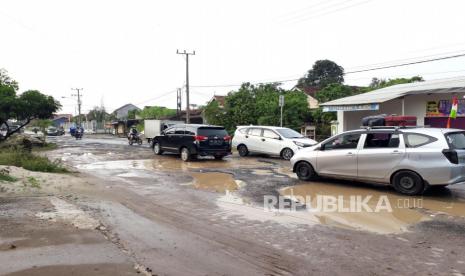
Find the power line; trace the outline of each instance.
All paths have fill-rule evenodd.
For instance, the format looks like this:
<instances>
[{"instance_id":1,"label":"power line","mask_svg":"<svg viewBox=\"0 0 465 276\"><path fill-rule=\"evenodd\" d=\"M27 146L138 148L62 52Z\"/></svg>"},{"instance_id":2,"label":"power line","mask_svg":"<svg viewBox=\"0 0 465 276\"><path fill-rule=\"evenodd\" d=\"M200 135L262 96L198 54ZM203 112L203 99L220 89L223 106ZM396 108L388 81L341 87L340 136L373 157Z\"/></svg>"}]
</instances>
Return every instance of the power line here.
<instances>
[{"instance_id":1,"label":"power line","mask_svg":"<svg viewBox=\"0 0 465 276\"><path fill-rule=\"evenodd\" d=\"M325 5L335 1L336 0L324 0L312 5L284 14L279 18L288 18L288 20L283 20L285 21L289 21L298 17L305 16L305 14L307 11L319 6Z\"/></svg>"},{"instance_id":2,"label":"power line","mask_svg":"<svg viewBox=\"0 0 465 276\"><path fill-rule=\"evenodd\" d=\"M368 69L359 70L355 71L347 72L344 73L345 75L350 74L364 72L378 70L392 68L398 67L411 65L424 63L442 60L450 59L454 58L463 57L465 56L465 54L459 54L457 55L449 56L438 58L424 60L413 62L406 63L394 65L377 67Z\"/></svg>"},{"instance_id":3,"label":"power line","mask_svg":"<svg viewBox=\"0 0 465 276\"><path fill-rule=\"evenodd\" d=\"M444 56L446 57L435 58L417 61L391 65L387 66L383 66L352 71L346 72L345 71L344 75L378 70L392 68L412 65L437 61L451 59L465 56L465 54L456 54L458 55ZM261 84L283 83L288 82L297 81L301 78L295 78L291 79L288 79L271 81L267 82L249 82L249 83L258 85ZM203 85L193 86L191 87L204 88L227 87L237 87L241 86L244 82L240 84L211 85ZM353 67L356 68L364 67L365 66Z\"/></svg>"},{"instance_id":4,"label":"power line","mask_svg":"<svg viewBox=\"0 0 465 276\"><path fill-rule=\"evenodd\" d=\"M440 56L447 55L464 54L465 50L458 50L456 51L452 51L439 53L428 55L412 57L413 58L407 58L395 60L369 64L358 66L354 66L346 68L352 71L353 70L359 70L376 66L385 66L390 65L394 63L403 63L415 60L422 59L430 58Z\"/></svg>"},{"instance_id":5,"label":"power line","mask_svg":"<svg viewBox=\"0 0 465 276\"><path fill-rule=\"evenodd\" d=\"M374 1L375 0L366 0L361 2L360 2L352 4L353 5L340 6L340 4L347 4L348 1L344 3L340 3L332 6L336 7L336 9L329 10L325 12L324 11L328 9L322 9L313 13L311 13L309 17L305 17L300 20L294 21L294 24L300 23L306 21L319 17L326 15L349 9L350 8L358 6ZM324 12L322 13L318 13L322 11Z\"/></svg>"},{"instance_id":6,"label":"power line","mask_svg":"<svg viewBox=\"0 0 465 276\"><path fill-rule=\"evenodd\" d=\"M176 89L169 91L158 96L141 102L135 104L138 105L143 104L148 102L156 100L164 97L168 95L177 91L177 89Z\"/></svg>"}]
</instances>

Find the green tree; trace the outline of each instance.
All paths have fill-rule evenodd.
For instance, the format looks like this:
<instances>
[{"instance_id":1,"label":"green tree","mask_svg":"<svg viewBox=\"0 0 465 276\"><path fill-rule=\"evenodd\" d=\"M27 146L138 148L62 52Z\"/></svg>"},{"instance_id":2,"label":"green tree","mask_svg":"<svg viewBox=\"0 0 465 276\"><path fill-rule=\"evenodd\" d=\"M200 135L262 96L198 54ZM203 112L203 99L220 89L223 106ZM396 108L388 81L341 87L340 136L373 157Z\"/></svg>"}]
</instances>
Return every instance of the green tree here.
<instances>
[{"instance_id":1,"label":"green tree","mask_svg":"<svg viewBox=\"0 0 465 276\"><path fill-rule=\"evenodd\" d=\"M279 95L284 95L285 99L285 105L283 111L283 125L298 130L309 116L310 113L308 108L307 97L303 92L297 91L289 91L279 88L279 83L269 84L263 84L255 86L245 82L238 91L232 91L226 96L224 108L220 108L215 101L206 106L204 112L208 122L213 124L222 125L231 133L238 125L272 125L276 126L280 124L280 116Z\"/></svg>"},{"instance_id":2,"label":"green tree","mask_svg":"<svg viewBox=\"0 0 465 276\"><path fill-rule=\"evenodd\" d=\"M344 81L344 68L340 66L336 63L330 60L317 60L312 67L303 78L299 79L297 86L300 88L313 87L321 89L325 87L330 84L342 84Z\"/></svg>"},{"instance_id":3,"label":"green tree","mask_svg":"<svg viewBox=\"0 0 465 276\"><path fill-rule=\"evenodd\" d=\"M357 94L357 90L350 86L345 85L336 83L332 84L330 84L325 87L319 91L316 95L316 99L317 99L319 103L323 103L352 95Z\"/></svg>"},{"instance_id":4,"label":"green tree","mask_svg":"<svg viewBox=\"0 0 465 276\"><path fill-rule=\"evenodd\" d=\"M219 107L219 105L217 101L213 101L206 105L203 109L204 115L208 123L214 125L224 125L225 121L225 111L224 109Z\"/></svg>"},{"instance_id":5,"label":"green tree","mask_svg":"<svg viewBox=\"0 0 465 276\"><path fill-rule=\"evenodd\" d=\"M174 116L176 114L176 110L158 106L154 106L150 107L146 107L141 111L138 114L141 118L146 119L160 119L166 117Z\"/></svg>"},{"instance_id":6,"label":"green tree","mask_svg":"<svg viewBox=\"0 0 465 276\"><path fill-rule=\"evenodd\" d=\"M16 92L19 88L18 83L14 80L9 77L8 72L4 69L0 69L0 86L5 86L13 88Z\"/></svg>"},{"instance_id":7,"label":"green tree","mask_svg":"<svg viewBox=\"0 0 465 276\"><path fill-rule=\"evenodd\" d=\"M109 120L109 115L106 111L104 107L99 107L97 106L90 110L87 115L87 119L91 121L94 120L98 122L101 122Z\"/></svg>"},{"instance_id":8,"label":"green tree","mask_svg":"<svg viewBox=\"0 0 465 276\"><path fill-rule=\"evenodd\" d=\"M29 90L17 96L16 92L18 85L16 81L10 79L6 74L4 70L0 70L0 126L6 126L6 134L0 134L0 140L5 140L13 134L19 131L33 120L36 119L48 119L61 107L60 103L50 96L45 95L36 90ZM20 127L11 132L8 123L9 119L15 119L21 123Z\"/></svg>"},{"instance_id":9,"label":"green tree","mask_svg":"<svg viewBox=\"0 0 465 276\"><path fill-rule=\"evenodd\" d=\"M425 80L420 76L413 76L415 77L407 78L403 78L387 79L389 80L383 79L373 78L367 90L371 91L372 90L383 88L399 84L404 84L408 83L421 82Z\"/></svg>"}]
</instances>

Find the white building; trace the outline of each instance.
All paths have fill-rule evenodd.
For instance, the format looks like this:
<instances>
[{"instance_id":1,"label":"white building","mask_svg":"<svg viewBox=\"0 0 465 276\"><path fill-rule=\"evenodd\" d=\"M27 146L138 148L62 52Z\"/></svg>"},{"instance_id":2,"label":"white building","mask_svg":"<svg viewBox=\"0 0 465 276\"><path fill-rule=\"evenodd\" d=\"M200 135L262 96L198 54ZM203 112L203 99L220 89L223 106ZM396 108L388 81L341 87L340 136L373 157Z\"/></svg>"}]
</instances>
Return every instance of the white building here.
<instances>
[{"instance_id":1,"label":"white building","mask_svg":"<svg viewBox=\"0 0 465 276\"><path fill-rule=\"evenodd\" d=\"M447 122L453 97L456 96L459 100L458 112L457 119L452 120L452 127L456 128L465 129L465 76L452 78L432 80L427 81L396 85L353 96L347 97L321 104L324 112L337 112L337 121L336 132L340 133L344 131L360 128L362 118L367 116L380 114L411 115L417 117L417 125L421 126L442 127L446 127Z\"/></svg>"}]
</instances>

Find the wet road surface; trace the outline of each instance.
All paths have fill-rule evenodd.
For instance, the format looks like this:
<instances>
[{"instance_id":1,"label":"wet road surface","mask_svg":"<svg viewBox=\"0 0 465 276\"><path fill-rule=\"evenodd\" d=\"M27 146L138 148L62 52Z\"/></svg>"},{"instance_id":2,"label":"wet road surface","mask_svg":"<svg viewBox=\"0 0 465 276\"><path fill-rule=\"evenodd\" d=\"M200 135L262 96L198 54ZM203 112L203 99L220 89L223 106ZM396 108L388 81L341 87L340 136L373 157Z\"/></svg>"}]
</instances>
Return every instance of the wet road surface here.
<instances>
[{"instance_id":1,"label":"wet road surface","mask_svg":"<svg viewBox=\"0 0 465 276\"><path fill-rule=\"evenodd\" d=\"M147 146L128 146L124 139L86 136L81 142L65 137L56 138L60 147L47 155L52 159L59 159L76 170L92 184L88 188L74 187L69 189L73 203L91 211L113 238L115 245L136 262L148 268L156 275L359 275L427 274L458 275L465 274L465 215L464 186L458 186L429 193L422 197L404 197L395 193L388 187L341 181L302 182L296 179L288 167L288 162L279 159L256 156L241 158L236 155L221 161L203 159L186 163L173 155L155 156ZM315 202L298 202L308 198L320 197L338 198L336 204L349 209L350 197L370 197L365 204L373 210L381 199L390 203L392 211L369 212L365 210L358 212L339 212L320 210ZM264 211L264 196L281 196L285 197L289 203L301 203L296 211Z\"/></svg>"}]
</instances>

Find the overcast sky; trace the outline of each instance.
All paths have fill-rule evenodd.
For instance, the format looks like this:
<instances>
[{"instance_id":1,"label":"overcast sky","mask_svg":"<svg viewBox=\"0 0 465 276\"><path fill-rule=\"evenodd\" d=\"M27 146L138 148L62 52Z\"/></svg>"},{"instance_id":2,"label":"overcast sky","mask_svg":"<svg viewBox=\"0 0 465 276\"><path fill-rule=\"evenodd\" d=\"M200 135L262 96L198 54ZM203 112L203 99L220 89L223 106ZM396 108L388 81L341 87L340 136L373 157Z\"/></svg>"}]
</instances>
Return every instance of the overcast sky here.
<instances>
[{"instance_id":1,"label":"overcast sky","mask_svg":"<svg viewBox=\"0 0 465 276\"><path fill-rule=\"evenodd\" d=\"M36 89L60 99L63 106L63 112L75 113L75 99L61 99L71 95L73 87L83 88L83 112L103 102L109 112L129 102L142 107L146 105L176 106L175 88L185 85L185 59L176 50L197 51L190 59L191 103L203 104L214 94L223 95L235 87L193 87L198 86L239 84L246 81L255 82L292 79L300 77L319 59L331 59L350 71L375 64L395 61L400 62L460 53L465 53L465 0L426 1L422 0L276 0L194 1L190 0L164 1L108 1L86 0L73 1L57 0L2 0L0 7L1 40L0 45L0 67L9 71L10 76L19 82L21 91ZM465 57L418 65L347 75L346 83L356 85L368 85L372 77L391 78L418 75L431 79L465 75ZM284 87L292 87L295 82L288 82Z\"/></svg>"}]
</instances>

